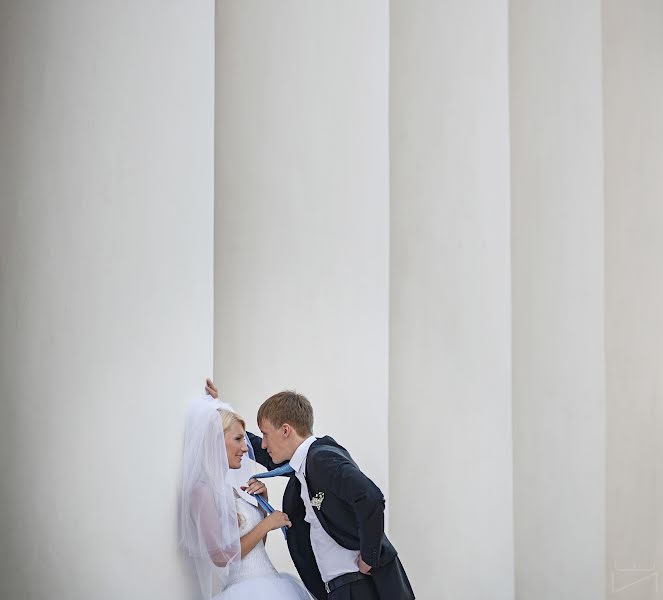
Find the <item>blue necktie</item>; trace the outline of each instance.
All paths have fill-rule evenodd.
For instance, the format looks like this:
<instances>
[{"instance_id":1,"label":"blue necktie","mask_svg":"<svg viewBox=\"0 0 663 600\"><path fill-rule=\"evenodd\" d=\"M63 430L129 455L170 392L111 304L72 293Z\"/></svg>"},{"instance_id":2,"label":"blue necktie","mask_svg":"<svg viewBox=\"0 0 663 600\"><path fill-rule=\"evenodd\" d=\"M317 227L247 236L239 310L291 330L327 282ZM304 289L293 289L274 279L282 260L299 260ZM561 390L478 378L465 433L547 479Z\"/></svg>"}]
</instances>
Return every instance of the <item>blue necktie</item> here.
<instances>
[{"instance_id":1,"label":"blue necktie","mask_svg":"<svg viewBox=\"0 0 663 600\"><path fill-rule=\"evenodd\" d=\"M287 462L286 464L273 470L253 475L253 478L258 479L268 478L293 473L294 469ZM269 514L273 513L275 509L261 496L255 495L254 497L262 508ZM281 528L287 541L287 528L285 526Z\"/></svg>"},{"instance_id":2,"label":"blue necktie","mask_svg":"<svg viewBox=\"0 0 663 600\"><path fill-rule=\"evenodd\" d=\"M267 478L291 474L289 473L294 473L294 469L288 462L283 465L275 469L265 472L254 475L252 476L257 479L262 478Z\"/></svg>"}]
</instances>

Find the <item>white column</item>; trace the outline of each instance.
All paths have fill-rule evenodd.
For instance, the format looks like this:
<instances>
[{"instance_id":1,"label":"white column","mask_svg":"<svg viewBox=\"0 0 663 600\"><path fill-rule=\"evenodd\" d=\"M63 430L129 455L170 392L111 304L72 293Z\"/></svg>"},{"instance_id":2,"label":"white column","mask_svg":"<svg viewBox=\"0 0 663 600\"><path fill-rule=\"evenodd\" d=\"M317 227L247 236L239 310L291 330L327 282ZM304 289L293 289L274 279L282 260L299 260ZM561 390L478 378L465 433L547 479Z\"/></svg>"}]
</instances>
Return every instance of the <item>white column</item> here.
<instances>
[{"instance_id":1,"label":"white column","mask_svg":"<svg viewBox=\"0 0 663 600\"><path fill-rule=\"evenodd\" d=\"M607 551L610 591L627 600L650 600L663 594L663 521L662 507L663 423L663 280L661 276L661 257L663 253L663 111L663 3L644 0L626 3L608 0L603 3L606 193L606 307L607 413Z\"/></svg>"},{"instance_id":2,"label":"white column","mask_svg":"<svg viewBox=\"0 0 663 600\"><path fill-rule=\"evenodd\" d=\"M211 368L212 338L213 98L213 2L28 2L3 1L0 10L0 385L2 412L0 425L0 597L63 600L154 598L178 600L195 596L189 568L178 553L177 489L186 403Z\"/></svg>"},{"instance_id":3,"label":"white column","mask_svg":"<svg viewBox=\"0 0 663 600\"><path fill-rule=\"evenodd\" d=\"M380 1L305 2L292 0L278 3L238 0L217 2L216 201L215 234L215 374L223 395L242 412L254 431L257 406L270 395L285 388L295 388L309 397L316 413L316 435L330 434L349 450L362 468L388 494L388 71L388 5ZM294 570L280 536L271 536L270 552L280 570ZM271 497L280 502L279 482L270 482Z\"/></svg>"},{"instance_id":4,"label":"white column","mask_svg":"<svg viewBox=\"0 0 663 600\"><path fill-rule=\"evenodd\" d=\"M604 283L601 7L600 1L536 2L515 0L510 3L510 27L513 266L513 391L516 588L517 598L524 600L604 600L606 596L605 575L605 454Z\"/></svg>"},{"instance_id":5,"label":"white column","mask_svg":"<svg viewBox=\"0 0 663 600\"><path fill-rule=\"evenodd\" d=\"M393 539L402 554L411 559L407 564L418 598L435 598L508 600L513 598L513 551L511 411L510 235L507 2L434 3L408 0L391 2L391 91L390 104L391 174L390 388L390 467Z\"/></svg>"}]
</instances>

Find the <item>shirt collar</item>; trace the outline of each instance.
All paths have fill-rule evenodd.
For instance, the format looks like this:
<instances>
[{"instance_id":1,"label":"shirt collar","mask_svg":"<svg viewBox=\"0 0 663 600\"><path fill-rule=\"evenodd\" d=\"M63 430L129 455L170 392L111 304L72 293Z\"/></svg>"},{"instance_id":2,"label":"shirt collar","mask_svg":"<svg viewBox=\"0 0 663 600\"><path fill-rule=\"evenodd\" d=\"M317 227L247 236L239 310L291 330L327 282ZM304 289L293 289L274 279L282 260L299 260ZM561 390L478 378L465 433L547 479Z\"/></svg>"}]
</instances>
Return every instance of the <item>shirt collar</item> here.
<instances>
[{"instance_id":1,"label":"shirt collar","mask_svg":"<svg viewBox=\"0 0 663 600\"><path fill-rule=\"evenodd\" d=\"M304 440L296 450L289 462L290 466L297 472L303 473L305 469L305 460L310 446L318 439L314 436L311 436L305 440Z\"/></svg>"}]
</instances>

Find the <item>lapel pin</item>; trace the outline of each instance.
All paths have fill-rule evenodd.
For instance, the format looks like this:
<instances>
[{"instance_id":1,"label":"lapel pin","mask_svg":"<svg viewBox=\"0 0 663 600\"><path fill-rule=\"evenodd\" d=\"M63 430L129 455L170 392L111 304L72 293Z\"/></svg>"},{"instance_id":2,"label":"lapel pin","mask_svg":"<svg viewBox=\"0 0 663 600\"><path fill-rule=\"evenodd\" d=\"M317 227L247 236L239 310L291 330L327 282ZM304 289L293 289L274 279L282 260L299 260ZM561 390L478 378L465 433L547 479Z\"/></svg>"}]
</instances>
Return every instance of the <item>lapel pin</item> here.
<instances>
[{"instance_id":1,"label":"lapel pin","mask_svg":"<svg viewBox=\"0 0 663 600\"><path fill-rule=\"evenodd\" d=\"M318 492L311 500L311 505L319 510L320 510L323 502L324 500L324 492Z\"/></svg>"}]
</instances>

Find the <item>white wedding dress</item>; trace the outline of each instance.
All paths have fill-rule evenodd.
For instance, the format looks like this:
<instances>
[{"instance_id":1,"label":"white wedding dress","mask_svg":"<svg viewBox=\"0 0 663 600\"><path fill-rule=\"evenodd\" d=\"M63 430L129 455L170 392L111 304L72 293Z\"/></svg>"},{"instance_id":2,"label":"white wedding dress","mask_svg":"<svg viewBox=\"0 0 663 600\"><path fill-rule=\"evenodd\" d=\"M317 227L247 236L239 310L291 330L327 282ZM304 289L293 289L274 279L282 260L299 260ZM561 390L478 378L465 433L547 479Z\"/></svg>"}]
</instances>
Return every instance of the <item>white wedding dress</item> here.
<instances>
[{"instance_id":1,"label":"white wedding dress","mask_svg":"<svg viewBox=\"0 0 663 600\"><path fill-rule=\"evenodd\" d=\"M290 575L277 572L267 554L263 541L261 540L247 555L242 558L239 568L235 569L224 590L213 599L215 600L311 600L311 597L301 582ZM236 501L237 513L240 524L240 536L243 536L257 526L263 518L263 513L256 507L241 498L237 497Z\"/></svg>"}]
</instances>

